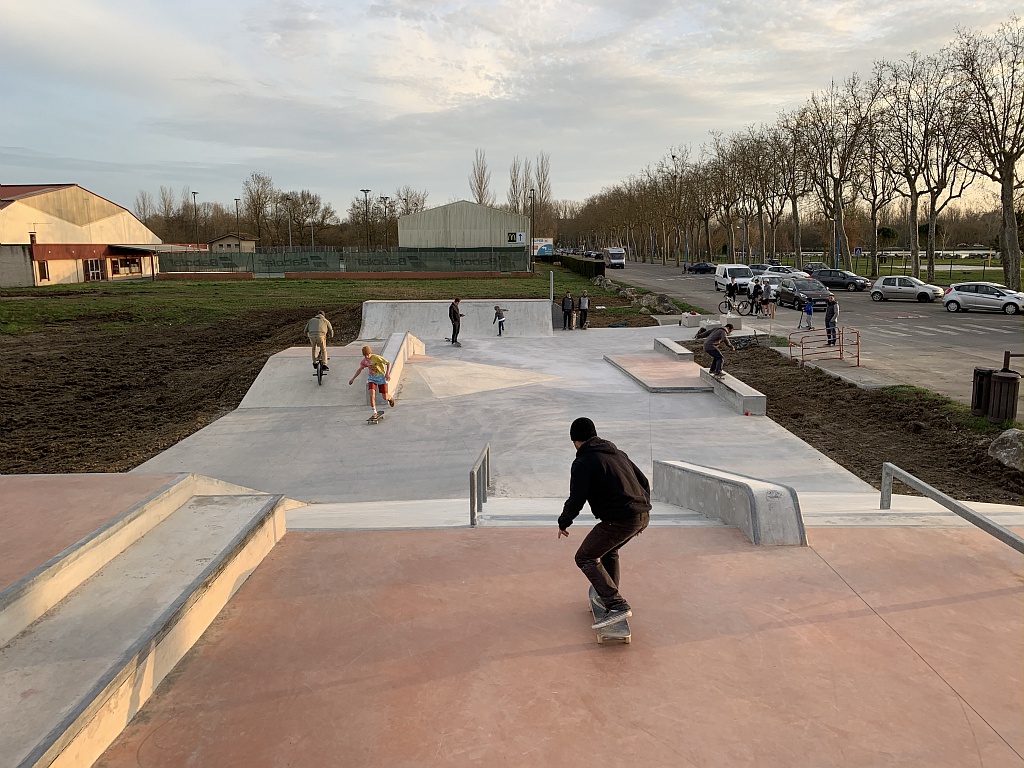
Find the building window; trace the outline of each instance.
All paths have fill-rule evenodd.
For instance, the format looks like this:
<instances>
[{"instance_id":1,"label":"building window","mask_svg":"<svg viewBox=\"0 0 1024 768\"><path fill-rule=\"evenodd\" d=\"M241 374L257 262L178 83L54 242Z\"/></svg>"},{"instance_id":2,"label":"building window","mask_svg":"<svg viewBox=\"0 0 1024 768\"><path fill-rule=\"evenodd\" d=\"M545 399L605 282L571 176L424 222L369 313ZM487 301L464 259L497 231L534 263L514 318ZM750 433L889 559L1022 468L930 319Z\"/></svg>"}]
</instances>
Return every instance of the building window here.
<instances>
[{"instance_id":1,"label":"building window","mask_svg":"<svg viewBox=\"0 0 1024 768\"><path fill-rule=\"evenodd\" d=\"M37 261L38 279L41 281L49 281L48 263L45 261Z\"/></svg>"},{"instance_id":2,"label":"building window","mask_svg":"<svg viewBox=\"0 0 1024 768\"><path fill-rule=\"evenodd\" d=\"M141 258L136 258L127 258L111 259L111 271L112 275L138 274L142 274Z\"/></svg>"}]
</instances>

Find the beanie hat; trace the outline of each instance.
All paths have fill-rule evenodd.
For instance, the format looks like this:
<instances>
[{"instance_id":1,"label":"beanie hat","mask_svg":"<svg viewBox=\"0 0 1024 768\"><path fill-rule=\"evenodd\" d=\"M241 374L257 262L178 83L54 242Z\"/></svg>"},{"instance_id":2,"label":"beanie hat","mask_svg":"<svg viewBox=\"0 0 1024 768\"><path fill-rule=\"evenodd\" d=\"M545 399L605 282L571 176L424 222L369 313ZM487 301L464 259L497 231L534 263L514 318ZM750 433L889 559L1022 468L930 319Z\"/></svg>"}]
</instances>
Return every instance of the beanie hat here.
<instances>
[{"instance_id":1,"label":"beanie hat","mask_svg":"<svg viewBox=\"0 0 1024 768\"><path fill-rule=\"evenodd\" d=\"M584 442L589 439L597 436L597 431L593 421L585 417L581 417L574 420L570 428L570 437L573 442Z\"/></svg>"}]
</instances>

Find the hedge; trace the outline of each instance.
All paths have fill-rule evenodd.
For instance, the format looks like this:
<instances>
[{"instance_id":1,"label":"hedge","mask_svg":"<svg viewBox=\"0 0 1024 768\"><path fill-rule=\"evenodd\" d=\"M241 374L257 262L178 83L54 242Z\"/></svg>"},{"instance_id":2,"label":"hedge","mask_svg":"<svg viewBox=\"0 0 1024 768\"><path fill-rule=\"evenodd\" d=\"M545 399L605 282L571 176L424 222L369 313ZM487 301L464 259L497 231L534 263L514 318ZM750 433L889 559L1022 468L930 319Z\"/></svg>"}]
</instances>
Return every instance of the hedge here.
<instances>
[{"instance_id":1,"label":"hedge","mask_svg":"<svg viewBox=\"0 0 1024 768\"><path fill-rule=\"evenodd\" d=\"M597 260L590 258L578 258L574 256L566 255L562 255L561 260L562 266L588 279L601 275L605 275L605 265L603 260Z\"/></svg>"}]
</instances>

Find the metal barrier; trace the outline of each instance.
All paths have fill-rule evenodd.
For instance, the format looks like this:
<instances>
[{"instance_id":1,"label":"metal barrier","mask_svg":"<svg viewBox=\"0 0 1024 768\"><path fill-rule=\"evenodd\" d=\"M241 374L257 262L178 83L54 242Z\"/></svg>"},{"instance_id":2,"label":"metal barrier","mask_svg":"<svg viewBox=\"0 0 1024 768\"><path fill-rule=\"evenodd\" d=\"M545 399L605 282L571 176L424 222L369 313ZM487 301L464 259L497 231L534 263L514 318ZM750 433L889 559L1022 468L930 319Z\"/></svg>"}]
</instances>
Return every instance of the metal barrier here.
<instances>
[{"instance_id":1,"label":"metal barrier","mask_svg":"<svg viewBox=\"0 0 1024 768\"><path fill-rule=\"evenodd\" d=\"M990 534L1019 552L1024 554L1024 538L971 509L962 503L952 498L891 463L885 462L882 467L882 476L880 509L885 510L891 509L892 483L894 478L932 499L950 511Z\"/></svg>"},{"instance_id":2,"label":"metal barrier","mask_svg":"<svg viewBox=\"0 0 1024 768\"><path fill-rule=\"evenodd\" d=\"M799 358L801 367L807 361L835 359L844 360L854 360L853 366L860 366L860 332L854 328L844 326L833 329L825 329L810 331L794 331L789 337L790 359L798 359L795 350L799 350ZM829 333L835 334L835 344L828 344Z\"/></svg>"},{"instance_id":3,"label":"metal barrier","mask_svg":"<svg viewBox=\"0 0 1024 768\"><path fill-rule=\"evenodd\" d=\"M470 526L476 526L478 522L478 517L483 505L487 500L487 493L491 482L490 461L490 448L488 442L470 471Z\"/></svg>"}]
</instances>

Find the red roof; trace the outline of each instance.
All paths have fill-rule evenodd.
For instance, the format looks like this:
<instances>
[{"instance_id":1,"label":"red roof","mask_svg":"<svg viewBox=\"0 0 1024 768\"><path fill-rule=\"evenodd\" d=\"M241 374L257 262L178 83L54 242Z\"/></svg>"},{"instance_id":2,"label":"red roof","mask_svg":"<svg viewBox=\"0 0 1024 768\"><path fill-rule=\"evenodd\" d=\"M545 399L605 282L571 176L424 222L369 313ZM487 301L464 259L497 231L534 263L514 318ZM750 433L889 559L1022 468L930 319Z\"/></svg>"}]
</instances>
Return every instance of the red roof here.
<instances>
[{"instance_id":1,"label":"red roof","mask_svg":"<svg viewBox=\"0 0 1024 768\"><path fill-rule=\"evenodd\" d=\"M50 184L48 185L0 185L0 200L11 200L19 198L31 196L64 188L76 186L75 184Z\"/></svg>"}]
</instances>

